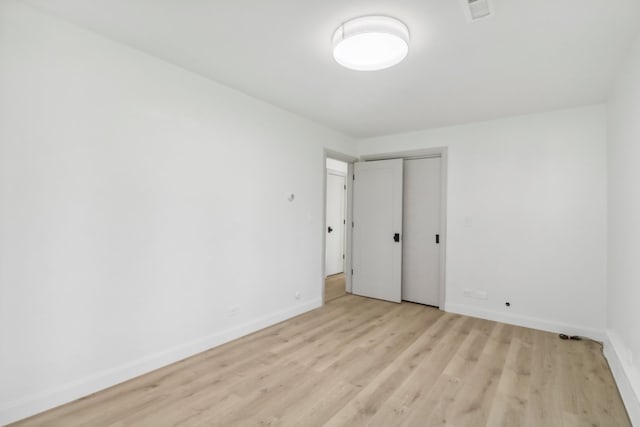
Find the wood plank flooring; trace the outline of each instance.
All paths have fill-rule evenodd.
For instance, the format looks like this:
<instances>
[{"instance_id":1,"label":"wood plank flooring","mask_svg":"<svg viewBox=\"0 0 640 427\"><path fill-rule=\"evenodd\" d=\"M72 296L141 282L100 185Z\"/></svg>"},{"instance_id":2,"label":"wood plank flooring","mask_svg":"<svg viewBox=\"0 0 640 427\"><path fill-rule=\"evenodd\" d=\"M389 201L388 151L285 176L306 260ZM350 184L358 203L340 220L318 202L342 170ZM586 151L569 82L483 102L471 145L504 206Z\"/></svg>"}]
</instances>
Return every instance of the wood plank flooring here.
<instances>
[{"instance_id":1,"label":"wood plank flooring","mask_svg":"<svg viewBox=\"0 0 640 427\"><path fill-rule=\"evenodd\" d=\"M345 286L346 288L346 281L344 273L328 276L325 280L325 303L326 303L342 296L346 295Z\"/></svg>"},{"instance_id":2,"label":"wood plank flooring","mask_svg":"<svg viewBox=\"0 0 640 427\"><path fill-rule=\"evenodd\" d=\"M22 426L333 426L488 426L567 427L576 426L629 427L630 423L599 345L588 341L562 341L554 334L441 312L436 309L410 303L395 304L346 294L321 308L164 368L18 423Z\"/></svg>"}]
</instances>

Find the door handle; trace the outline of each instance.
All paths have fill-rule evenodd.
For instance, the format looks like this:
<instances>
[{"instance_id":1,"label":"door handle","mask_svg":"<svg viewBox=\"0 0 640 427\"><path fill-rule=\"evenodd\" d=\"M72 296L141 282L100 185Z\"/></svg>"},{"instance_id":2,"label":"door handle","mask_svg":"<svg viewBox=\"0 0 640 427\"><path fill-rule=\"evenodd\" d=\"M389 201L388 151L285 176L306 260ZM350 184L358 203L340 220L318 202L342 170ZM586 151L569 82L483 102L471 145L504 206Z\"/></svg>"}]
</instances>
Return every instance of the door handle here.
<instances>
[{"instance_id":1,"label":"door handle","mask_svg":"<svg viewBox=\"0 0 640 427\"><path fill-rule=\"evenodd\" d=\"M328 229L328 233L331 233L333 231L332 227L329 226Z\"/></svg>"},{"instance_id":2,"label":"door handle","mask_svg":"<svg viewBox=\"0 0 640 427\"><path fill-rule=\"evenodd\" d=\"M399 233L395 233L393 238L394 242L399 242L400 240L400 235Z\"/></svg>"},{"instance_id":3,"label":"door handle","mask_svg":"<svg viewBox=\"0 0 640 427\"><path fill-rule=\"evenodd\" d=\"M440 236L441 235L437 234L435 236L435 243L438 244L440 243Z\"/></svg>"}]
</instances>

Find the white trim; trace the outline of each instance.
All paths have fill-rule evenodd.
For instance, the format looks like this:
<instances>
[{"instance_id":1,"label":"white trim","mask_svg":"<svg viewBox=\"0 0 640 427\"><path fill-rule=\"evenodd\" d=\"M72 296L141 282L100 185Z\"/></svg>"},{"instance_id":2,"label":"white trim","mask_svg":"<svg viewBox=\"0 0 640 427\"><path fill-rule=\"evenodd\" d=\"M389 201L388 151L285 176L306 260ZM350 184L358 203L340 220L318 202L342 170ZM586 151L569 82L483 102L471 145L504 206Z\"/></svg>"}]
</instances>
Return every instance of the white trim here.
<instances>
[{"instance_id":1,"label":"white trim","mask_svg":"<svg viewBox=\"0 0 640 427\"><path fill-rule=\"evenodd\" d=\"M328 174L344 177L346 178L347 174L347 172L341 171L336 169L328 168L326 170Z\"/></svg>"},{"instance_id":2,"label":"white trim","mask_svg":"<svg viewBox=\"0 0 640 427\"><path fill-rule=\"evenodd\" d=\"M354 173L354 162L348 162L348 169L346 181L347 188L346 201L346 223L345 236L346 240L345 249L345 291L348 293L352 293L352 281L353 277L351 273L353 264L352 263L353 229L352 225L353 221L353 186L354 182L352 178Z\"/></svg>"},{"instance_id":3,"label":"white trim","mask_svg":"<svg viewBox=\"0 0 640 427\"><path fill-rule=\"evenodd\" d=\"M445 311L453 313L495 321L508 324L557 333L564 333L570 335L577 335L603 342L605 334L603 330L564 323L526 316L502 313L466 305L462 304L448 303L445 307Z\"/></svg>"},{"instance_id":4,"label":"white trim","mask_svg":"<svg viewBox=\"0 0 640 427\"><path fill-rule=\"evenodd\" d=\"M419 158L436 157L440 157L447 152L448 148L446 147L433 147L431 148L391 152L383 153L369 154L361 156L362 161L370 161L381 160L396 159L400 158L405 159Z\"/></svg>"},{"instance_id":5,"label":"white trim","mask_svg":"<svg viewBox=\"0 0 640 427\"><path fill-rule=\"evenodd\" d=\"M636 426L640 426L640 374L631 364L628 357L624 357L625 351L625 347L618 335L612 330L607 330L604 345L604 354L608 362L630 419L632 424Z\"/></svg>"},{"instance_id":6,"label":"white trim","mask_svg":"<svg viewBox=\"0 0 640 427\"><path fill-rule=\"evenodd\" d=\"M322 299L318 298L289 309L282 310L277 312L218 333L153 354L93 375L66 384L56 388L44 391L9 402L0 407L0 425L8 424L72 401L171 364L283 321L317 308L322 305Z\"/></svg>"},{"instance_id":7,"label":"white trim","mask_svg":"<svg viewBox=\"0 0 640 427\"><path fill-rule=\"evenodd\" d=\"M441 179L440 183L441 191L441 197L440 204L441 208L440 217L440 234L441 238L440 241L440 306L443 310L446 305L446 260L448 236L447 227L447 212L448 178L448 147L441 147L443 148L438 148L441 160L440 161Z\"/></svg>"}]
</instances>

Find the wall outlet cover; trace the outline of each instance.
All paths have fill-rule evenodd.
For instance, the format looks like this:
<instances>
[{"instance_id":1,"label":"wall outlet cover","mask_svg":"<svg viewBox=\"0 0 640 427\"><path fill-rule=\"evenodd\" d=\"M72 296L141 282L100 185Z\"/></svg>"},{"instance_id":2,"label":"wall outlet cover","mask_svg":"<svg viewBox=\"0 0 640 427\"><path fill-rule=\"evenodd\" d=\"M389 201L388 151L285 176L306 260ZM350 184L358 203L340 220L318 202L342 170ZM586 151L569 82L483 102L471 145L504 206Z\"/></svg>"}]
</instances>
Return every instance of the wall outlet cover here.
<instances>
[{"instance_id":1,"label":"wall outlet cover","mask_svg":"<svg viewBox=\"0 0 640 427\"><path fill-rule=\"evenodd\" d=\"M486 300L488 299L488 295L486 291L475 291L474 295L476 299Z\"/></svg>"}]
</instances>

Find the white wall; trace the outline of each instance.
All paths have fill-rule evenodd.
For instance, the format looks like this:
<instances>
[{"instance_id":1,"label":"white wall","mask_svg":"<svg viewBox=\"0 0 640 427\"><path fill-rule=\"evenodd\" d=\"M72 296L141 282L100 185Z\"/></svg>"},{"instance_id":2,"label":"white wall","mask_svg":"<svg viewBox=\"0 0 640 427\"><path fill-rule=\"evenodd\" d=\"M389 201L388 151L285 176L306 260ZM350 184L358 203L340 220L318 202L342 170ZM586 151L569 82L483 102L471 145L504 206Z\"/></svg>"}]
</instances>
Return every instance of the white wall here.
<instances>
[{"instance_id":1,"label":"white wall","mask_svg":"<svg viewBox=\"0 0 640 427\"><path fill-rule=\"evenodd\" d=\"M608 357L634 425L640 425L640 259L640 58L640 35L636 41L614 87L609 103L608 126L608 200L609 204L608 227L609 236L608 255L608 316L607 320L608 336Z\"/></svg>"},{"instance_id":2,"label":"white wall","mask_svg":"<svg viewBox=\"0 0 640 427\"><path fill-rule=\"evenodd\" d=\"M359 141L359 154L365 155L448 146L446 310L545 329L601 337L605 323L606 230L606 133L604 105L523 116L473 124L363 140ZM487 300L464 297L464 289L488 292Z\"/></svg>"},{"instance_id":3,"label":"white wall","mask_svg":"<svg viewBox=\"0 0 640 427\"><path fill-rule=\"evenodd\" d=\"M349 138L144 54L42 14L16 1L1 1L0 10L0 425L72 399L320 305L322 270L324 148L353 155L356 146ZM297 194L293 204L286 199L289 191ZM230 308L238 305L238 313L230 318Z\"/></svg>"}]
</instances>

